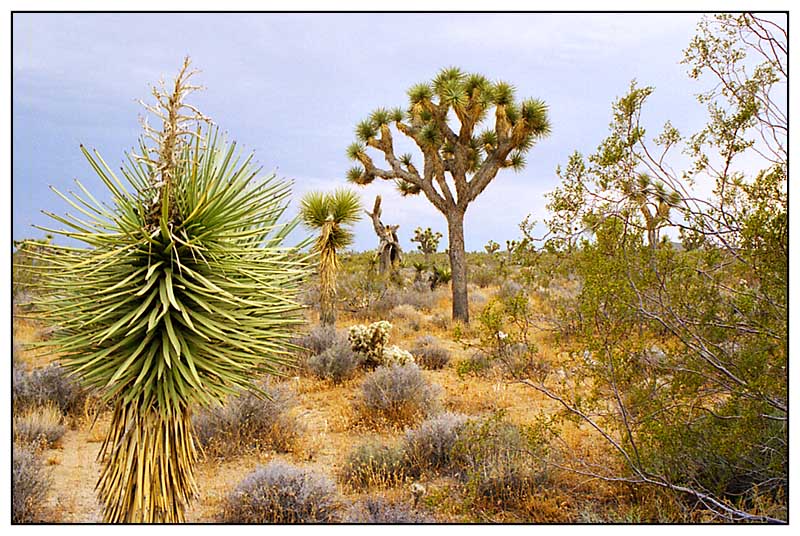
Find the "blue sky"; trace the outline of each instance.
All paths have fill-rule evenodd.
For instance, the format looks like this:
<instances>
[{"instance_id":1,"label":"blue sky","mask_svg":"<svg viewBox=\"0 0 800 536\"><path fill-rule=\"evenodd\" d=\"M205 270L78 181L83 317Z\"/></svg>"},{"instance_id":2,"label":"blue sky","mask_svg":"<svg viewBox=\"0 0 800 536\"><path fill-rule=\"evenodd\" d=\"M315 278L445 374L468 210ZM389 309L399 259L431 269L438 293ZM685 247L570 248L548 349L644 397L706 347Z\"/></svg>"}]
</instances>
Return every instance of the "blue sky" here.
<instances>
[{"instance_id":1,"label":"blue sky","mask_svg":"<svg viewBox=\"0 0 800 536\"><path fill-rule=\"evenodd\" d=\"M15 14L13 18L13 239L43 235L31 224L52 224L39 210L67 213L69 207L47 188L50 184L67 191L76 177L94 192L104 192L79 150L79 143L96 148L113 167L136 142L142 110L135 100L149 96L149 86L160 78L171 79L186 54L202 72L196 79L208 89L190 99L246 149L252 150L265 169L294 180L293 205L307 190L330 190L347 184L344 176L350 165L344 150L354 139L354 125L377 107L406 106L406 90L415 83L431 79L440 68L453 65L514 84L518 97L539 97L549 105L553 132L529 152L527 169L519 173L504 169L467 211L465 229L467 250L479 250L491 239L501 243L520 236L518 225L528 213L541 222L544 215L545 194L557 185L555 170L575 150L590 154L607 133L612 101L625 93L632 79L656 88L645 109L645 123L654 135L668 118L685 135L704 124L705 110L693 97L705 87L689 78L680 60L701 16L697 14L527 14ZM401 199L390 183L355 187L370 207L377 193L384 197L384 223L400 224L401 243L408 250L415 226L430 227L446 234L445 219L422 197ZM373 249L378 242L367 219L356 225L355 250Z\"/></svg>"}]
</instances>

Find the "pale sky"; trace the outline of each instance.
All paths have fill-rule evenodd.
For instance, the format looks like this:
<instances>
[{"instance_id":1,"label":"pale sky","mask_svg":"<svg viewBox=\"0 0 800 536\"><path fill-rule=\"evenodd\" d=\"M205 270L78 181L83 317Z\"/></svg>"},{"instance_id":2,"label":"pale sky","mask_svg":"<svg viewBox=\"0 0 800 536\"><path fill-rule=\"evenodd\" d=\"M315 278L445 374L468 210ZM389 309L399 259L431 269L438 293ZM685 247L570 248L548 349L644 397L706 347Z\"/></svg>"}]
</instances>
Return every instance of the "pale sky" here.
<instances>
[{"instance_id":1,"label":"pale sky","mask_svg":"<svg viewBox=\"0 0 800 536\"><path fill-rule=\"evenodd\" d=\"M208 88L191 99L239 144L255 152L258 163L294 181L292 205L308 190L329 190L348 185L344 177L351 164L344 151L354 139L354 126L377 107L407 106L406 90L415 83L431 80L442 67L455 66L514 84L518 98L539 97L549 105L553 134L530 150L525 171L503 170L467 211L465 229L467 250L480 250L491 239L502 244L521 235L517 225L529 214L540 222L544 216L545 194L557 185L555 170L575 149L589 155L607 134L613 100L625 94L632 79L656 87L645 108L644 121L654 136L668 118L685 135L700 129L706 112L693 95L706 88L686 75L687 67L679 63L702 14L343 14L72 14L17 14L13 16L12 66L13 172L13 239L43 236L31 224L52 225L41 209L64 214L70 207L47 189L49 184L68 191L75 177L95 193L105 191L78 149L80 143L96 148L113 168L138 141L140 107L134 100L148 97L150 85L160 78L172 79L186 54L202 72L196 80ZM399 224L402 246L410 250L414 227L430 227L446 235L446 221L423 196L401 199L391 183L377 181L366 187L352 186L370 208L376 194L383 195L384 224ZM355 250L374 249L378 241L366 217L356 227ZM296 242L307 232L301 229L292 237Z\"/></svg>"}]
</instances>

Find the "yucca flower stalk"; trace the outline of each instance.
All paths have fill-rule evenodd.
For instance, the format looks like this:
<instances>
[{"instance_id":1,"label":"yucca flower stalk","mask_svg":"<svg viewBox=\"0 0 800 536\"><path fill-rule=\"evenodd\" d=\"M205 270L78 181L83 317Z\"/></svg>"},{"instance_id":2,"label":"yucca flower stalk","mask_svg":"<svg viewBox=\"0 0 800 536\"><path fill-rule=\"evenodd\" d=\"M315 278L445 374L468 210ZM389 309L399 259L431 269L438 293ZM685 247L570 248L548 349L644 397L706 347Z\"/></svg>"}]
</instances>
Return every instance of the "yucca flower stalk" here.
<instances>
[{"instance_id":1,"label":"yucca flower stalk","mask_svg":"<svg viewBox=\"0 0 800 536\"><path fill-rule=\"evenodd\" d=\"M335 300L336 296L336 280L339 264L337 253L351 244L353 240L353 234L345 225L351 225L360 219L360 214L362 209L359 196L351 190L339 189L332 193L311 192L302 197L300 215L307 228L319 230L319 234L312 251L319 255L320 301L320 323L324 325L334 325L336 320Z\"/></svg>"},{"instance_id":2,"label":"yucca flower stalk","mask_svg":"<svg viewBox=\"0 0 800 536\"><path fill-rule=\"evenodd\" d=\"M292 361L287 342L301 318L295 296L307 268L299 249L280 246L297 221L282 225L278 221L288 204L289 185L272 177L263 178L258 170L213 128L201 135L200 126L205 119L183 100L191 90L187 58L171 92L154 90L158 104L150 109L165 123L159 133L146 126L139 156L130 154L119 178L95 151L81 150L112 196L112 205L100 202L76 180L80 193L60 194L80 215L50 216L67 228L47 231L85 243L86 247L53 245L43 251L37 265L43 277L37 316L58 328L48 344L59 353L64 366L113 405L112 423L99 455L104 466L97 486L106 522L180 522L196 488L193 472L196 455L191 426L192 406L218 403L241 389L256 389L254 382L261 374L276 374Z\"/></svg>"}]
</instances>

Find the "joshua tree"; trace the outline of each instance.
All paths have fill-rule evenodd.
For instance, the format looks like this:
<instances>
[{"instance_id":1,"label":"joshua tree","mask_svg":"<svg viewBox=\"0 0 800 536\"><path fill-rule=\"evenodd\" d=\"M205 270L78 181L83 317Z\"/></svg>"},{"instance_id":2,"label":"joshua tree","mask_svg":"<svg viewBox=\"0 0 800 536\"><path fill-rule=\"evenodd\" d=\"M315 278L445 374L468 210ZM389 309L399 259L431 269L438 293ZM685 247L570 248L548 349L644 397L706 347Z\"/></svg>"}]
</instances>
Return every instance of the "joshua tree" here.
<instances>
[{"instance_id":1,"label":"joshua tree","mask_svg":"<svg viewBox=\"0 0 800 536\"><path fill-rule=\"evenodd\" d=\"M651 248L656 248L658 244L658 234L661 227L668 223L669 211L679 204L681 199L677 191L667 192L666 186L660 181L653 182L651 178L645 173L639 173L634 180L623 183L623 190L630 200L640 212L644 218L647 235L648 243Z\"/></svg>"},{"instance_id":2,"label":"joshua tree","mask_svg":"<svg viewBox=\"0 0 800 536\"><path fill-rule=\"evenodd\" d=\"M495 256L493 255L498 252L500 248L500 245L496 242L492 240L488 240L490 241L484 246L485 251L491 256Z\"/></svg>"},{"instance_id":3,"label":"joshua tree","mask_svg":"<svg viewBox=\"0 0 800 536\"><path fill-rule=\"evenodd\" d=\"M320 234L315 243L314 250L319 256L320 300L320 323L324 325L334 325L336 320L335 298L336 294L336 277L338 269L337 250L341 250L352 243L354 234L344 226L353 224L360 219L360 213L362 209L358 195L351 190L341 189L329 194L318 192L311 192L305 195L301 202L301 218L307 227L319 230Z\"/></svg>"},{"instance_id":4,"label":"joshua tree","mask_svg":"<svg viewBox=\"0 0 800 536\"><path fill-rule=\"evenodd\" d=\"M109 430L99 454L103 467L97 486L107 522L182 522L189 499L197 492L192 470L196 457L191 421L192 405L220 403L226 396L242 388L255 388L251 382L261 374L278 372L278 367L292 359L286 348L293 329L301 320L293 297L305 272L298 250L280 247L283 239L293 226L277 223L287 204L288 186L271 177L260 181L249 157L241 161L233 144L226 144L213 128L204 136L200 130L202 116L183 99L192 91L188 57L173 86L152 89L157 104L148 108L164 121L160 132L146 126L139 156L131 155L120 179L97 154L82 147L83 153L111 194L111 206L98 200L76 180L82 194L65 195L56 192L82 215L50 216L70 229L49 231L87 244L86 249L53 244L41 250L36 269L43 275L38 317L57 326L53 338L46 343L59 353L64 366L101 394L114 407Z\"/></svg>"},{"instance_id":5,"label":"joshua tree","mask_svg":"<svg viewBox=\"0 0 800 536\"><path fill-rule=\"evenodd\" d=\"M402 262L402 252L397 235L398 225L385 225L380 221L381 212L381 197L377 195L372 212L364 211L371 218L375 232L379 239L379 245L376 257L379 261L379 274L386 274L390 272L394 272L396 265Z\"/></svg>"},{"instance_id":6,"label":"joshua tree","mask_svg":"<svg viewBox=\"0 0 800 536\"><path fill-rule=\"evenodd\" d=\"M437 251L442 235L440 232L433 232L430 226L423 231L421 227L419 227L414 230L414 236L411 240L411 242L418 242L418 248L424 255L426 264L429 263L430 256Z\"/></svg>"},{"instance_id":7,"label":"joshua tree","mask_svg":"<svg viewBox=\"0 0 800 536\"><path fill-rule=\"evenodd\" d=\"M361 164L348 170L348 180L360 185L367 185L377 178L394 181L403 195L423 194L445 217L448 223L449 253L452 274L453 318L468 322L467 271L463 227L464 217L469 204L479 196L502 168L522 169L525 164L524 154L540 139L550 132L546 105L540 100L532 99L515 103L513 86L503 82L493 83L480 74L467 74L456 68L443 69L431 82L414 85L408 92L411 106L406 110L379 108L355 128L359 141L348 147L348 156ZM396 156L391 127L392 123L401 134L411 139L422 153L423 164L421 169L414 165L410 154ZM389 168L379 168L368 153L368 147L381 152ZM493 108L494 125L476 133Z\"/></svg>"}]
</instances>

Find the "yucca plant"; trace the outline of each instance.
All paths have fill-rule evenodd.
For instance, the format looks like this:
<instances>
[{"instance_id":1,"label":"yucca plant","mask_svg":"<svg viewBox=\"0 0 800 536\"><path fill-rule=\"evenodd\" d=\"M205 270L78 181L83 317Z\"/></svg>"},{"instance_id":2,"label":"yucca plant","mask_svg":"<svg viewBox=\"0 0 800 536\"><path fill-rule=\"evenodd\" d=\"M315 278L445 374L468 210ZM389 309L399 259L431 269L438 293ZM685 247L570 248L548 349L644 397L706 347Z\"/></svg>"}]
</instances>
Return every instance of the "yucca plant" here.
<instances>
[{"instance_id":1,"label":"yucca plant","mask_svg":"<svg viewBox=\"0 0 800 536\"><path fill-rule=\"evenodd\" d=\"M318 230L320 234L314 245L313 250L319 257L320 297L320 323L324 325L334 325L336 320L335 300L336 296L336 277L339 266L337 252L350 245L353 240L353 233L345 227L359 221L362 208L359 197L354 191L340 188L332 193L310 192L304 196L301 202L301 218L307 227Z\"/></svg>"},{"instance_id":2,"label":"yucca plant","mask_svg":"<svg viewBox=\"0 0 800 536\"><path fill-rule=\"evenodd\" d=\"M51 216L68 229L49 231L87 244L84 248L54 245L44 250L37 268L43 275L38 317L58 327L51 343L67 369L113 404L113 417L99 456L104 466L97 486L107 522L183 522L185 508L196 491L193 470L196 454L190 419L193 405L215 404L242 388L250 390L260 374L278 374L281 366L291 362L288 341L300 318L294 297L306 263L297 249L280 246L295 224L278 224L287 204L290 186L271 177L262 180L250 157L242 157L233 143L226 143L213 127L202 135L203 116L183 100L191 91L188 57L172 88L153 88L158 105L147 107L164 121L160 132L146 126L139 156L130 154L119 178L97 154L81 148L89 163L111 193L113 203L106 206L76 181L80 194L65 195L56 192L81 215Z\"/></svg>"}]
</instances>

